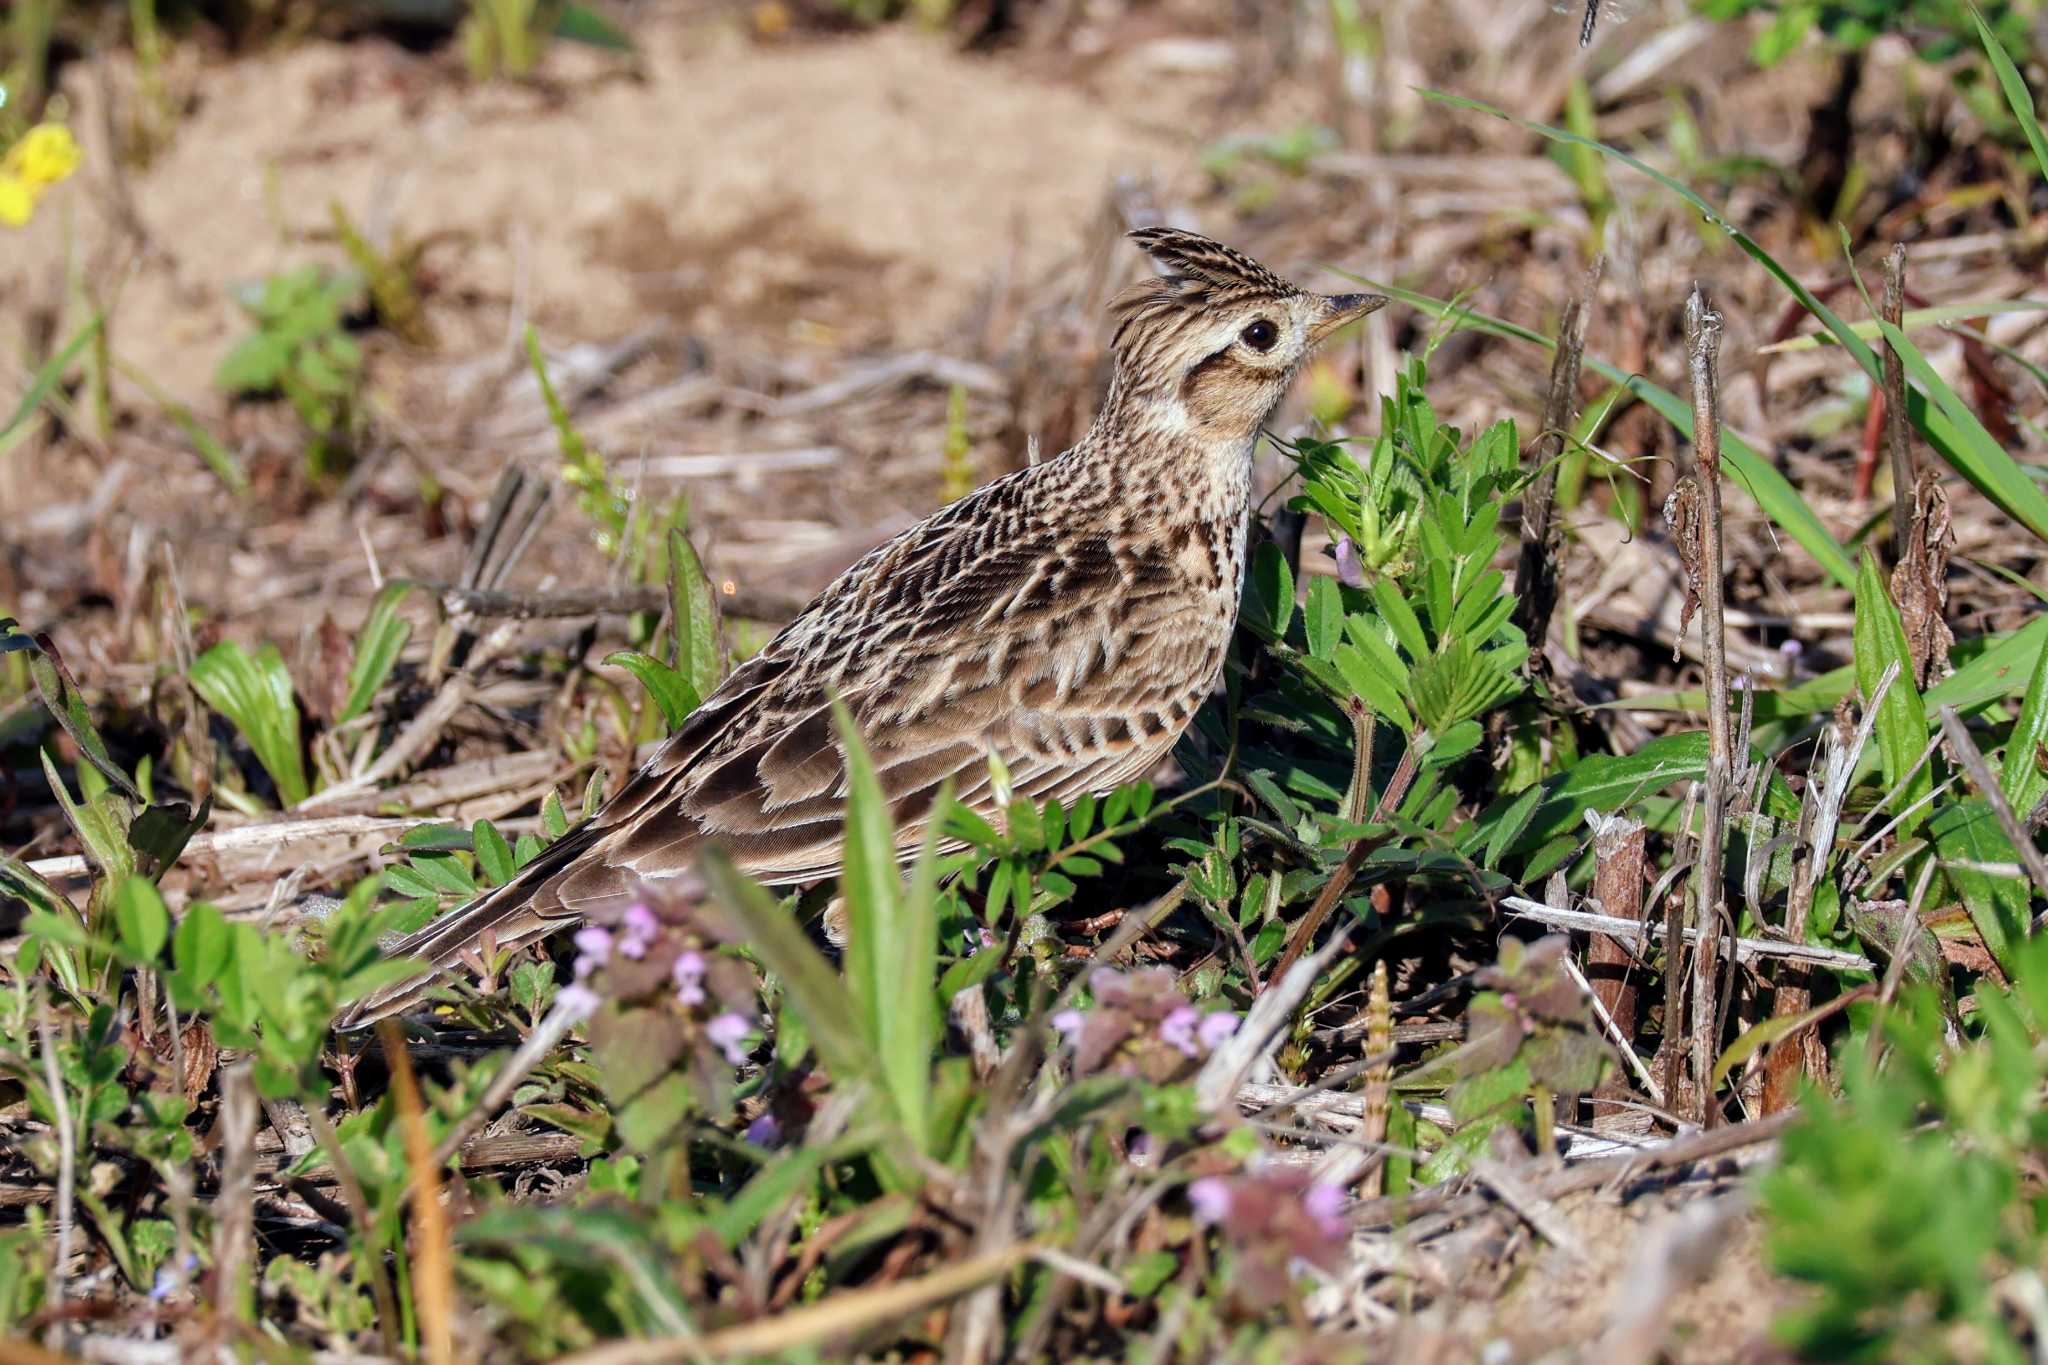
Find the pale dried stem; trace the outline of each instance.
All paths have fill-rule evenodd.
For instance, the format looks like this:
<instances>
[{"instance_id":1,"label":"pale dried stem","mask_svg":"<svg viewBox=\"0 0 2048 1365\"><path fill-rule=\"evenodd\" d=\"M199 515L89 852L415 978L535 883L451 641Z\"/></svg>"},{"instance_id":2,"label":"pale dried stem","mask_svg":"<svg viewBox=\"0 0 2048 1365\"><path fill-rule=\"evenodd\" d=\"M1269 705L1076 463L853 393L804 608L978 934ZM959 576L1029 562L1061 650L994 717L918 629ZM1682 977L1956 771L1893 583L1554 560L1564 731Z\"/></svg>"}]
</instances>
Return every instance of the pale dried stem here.
<instances>
[{"instance_id":1,"label":"pale dried stem","mask_svg":"<svg viewBox=\"0 0 2048 1365\"><path fill-rule=\"evenodd\" d=\"M1883 393L1886 406L1885 431L1893 482L1892 544L1895 564L1904 560L1913 525L1912 497L1916 479L1906 403L1906 386L1902 359L1887 339L1883 349ZM1883 318L1895 326L1901 325L1904 301L1905 247L1901 244L1894 246L1886 259L1882 305Z\"/></svg>"},{"instance_id":2,"label":"pale dried stem","mask_svg":"<svg viewBox=\"0 0 2048 1365\"><path fill-rule=\"evenodd\" d=\"M227 1321L239 1321L251 1302L249 1280L254 1250L254 1192L256 1169L255 1143L260 1109L250 1063L242 1062L221 1072L222 1104L221 1108L222 1168L215 1204L214 1274L216 1290L216 1311ZM386 1350L396 1353L395 1338L386 1337Z\"/></svg>"},{"instance_id":3,"label":"pale dried stem","mask_svg":"<svg viewBox=\"0 0 2048 1365\"><path fill-rule=\"evenodd\" d=\"M1726 908L1722 869L1730 783L1734 769L1724 601L1724 528L1721 491L1717 360L1723 323L1696 284L1686 303L1688 366L1693 401L1694 443L1702 495L1700 588L1709 742L1695 900L1700 947L1694 958L1694 988L1691 1003L1691 1051L1695 1085L1699 1091L1698 1120L1711 1127L1716 1106L1705 1082L1711 1073L1716 1047L1716 994L1719 959L1717 941Z\"/></svg>"},{"instance_id":4,"label":"pale dried stem","mask_svg":"<svg viewBox=\"0 0 2048 1365\"><path fill-rule=\"evenodd\" d=\"M1516 619L1535 651L1533 657L1540 660L1558 594L1557 540L1553 515L1559 463L1575 412L1587 325L1604 260L1596 256L1586 275L1582 294L1566 306L1559 329L1541 430L1528 458L1538 472L1523 496L1520 553L1516 578Z\"/></svg>"},{"instance_id":5,"label":"pale dried stem","mask_svg":"<svg viewBox=\"0 0 2048 1365\"><path fill-rule=\"evenodd\" d=\"M45 1299L55 1310L45 1336L45 1343L52 1352L62 1350L65 1316L62 1310L68 1294L68 1279L75 1234L75 1159L76 1135L69 1101L56 1058L55 1042L50 1025L46 1002L38 1000L37 1033L58 1143L58 1181L55 1217L56 1229Z\"/></svg>"}]
</instances>

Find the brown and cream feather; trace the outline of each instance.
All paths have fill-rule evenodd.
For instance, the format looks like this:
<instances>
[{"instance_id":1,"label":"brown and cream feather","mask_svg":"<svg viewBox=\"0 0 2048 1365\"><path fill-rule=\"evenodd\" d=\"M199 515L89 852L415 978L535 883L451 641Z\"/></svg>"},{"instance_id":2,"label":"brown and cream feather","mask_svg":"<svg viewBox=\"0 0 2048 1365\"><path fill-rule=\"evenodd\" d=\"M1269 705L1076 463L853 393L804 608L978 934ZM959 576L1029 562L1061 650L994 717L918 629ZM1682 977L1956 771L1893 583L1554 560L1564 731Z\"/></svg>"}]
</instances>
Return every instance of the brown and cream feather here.
<instances>
[{"instance_id":1,"label":"brown and cream feather","mask_svg":"<svg viewBox=\"0 0 2048 1365\"><path fill-rule=\"evenodd\" d=\"M502 949L532 942L589 916L617 912L641 883L685 874L708 842L771 887L815 882L839 873L846 776L830 704L841 698L870 746L905 856L920 843L942 787L984 815L995 808L988 757L1004 761L1017 797L1074 799L1146 776L1174 744L1216 682L1234 625L1245 559L1252 455L1260 430L1303 361L1334 330L1385 302L1372 295L1309 295L1233 249L1192 233L1153 227L1130 234L1166 272L1125 292L1113 305L1115 378L1092 430L1061 456L987 484L872 552L834 581L760 653L732 672L615 797L506 884L391 947L445 970L486 943ZM407 1006L432 978L399 985L362 1003L344 1023L356 1027Z\"/></svg>"}]
</instances>

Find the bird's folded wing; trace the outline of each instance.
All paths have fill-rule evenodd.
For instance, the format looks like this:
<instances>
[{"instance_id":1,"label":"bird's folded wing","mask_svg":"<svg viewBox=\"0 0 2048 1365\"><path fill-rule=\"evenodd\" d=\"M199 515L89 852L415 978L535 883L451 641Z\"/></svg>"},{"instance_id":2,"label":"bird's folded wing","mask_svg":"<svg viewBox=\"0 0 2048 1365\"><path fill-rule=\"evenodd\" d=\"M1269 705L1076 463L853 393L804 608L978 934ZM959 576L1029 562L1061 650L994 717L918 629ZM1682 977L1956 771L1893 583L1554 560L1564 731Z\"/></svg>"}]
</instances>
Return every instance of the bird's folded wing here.
<instances>
[{"instance_id":1,"label":"bird's folded wing","mask_svg":"<svg viewBox=\"0 0 2048 1365\"><path fill-rule=\"evenodd\" d=\"M771 885L813 880L838 873L848 777L830 701L843 701L868 745L905 850L921 840L941 788L985 813L996 804L988 758L1002 759L1018 797L1067 799L1141 777L1177 737L1201 699L1187 679L1213 676L1221 645L1189 618L1198 614L1169 563L1100 538L1070 543L1013 533L998 546L976 545L974 528L939 524L885 547L846 575L760 655L737 670L598 818L597 843L553 888L564 913L578 913L587 894L614 895L623 878L669 876L686 868L704 841L716 842L743 868Z\"/></svg>"}]
</instances>

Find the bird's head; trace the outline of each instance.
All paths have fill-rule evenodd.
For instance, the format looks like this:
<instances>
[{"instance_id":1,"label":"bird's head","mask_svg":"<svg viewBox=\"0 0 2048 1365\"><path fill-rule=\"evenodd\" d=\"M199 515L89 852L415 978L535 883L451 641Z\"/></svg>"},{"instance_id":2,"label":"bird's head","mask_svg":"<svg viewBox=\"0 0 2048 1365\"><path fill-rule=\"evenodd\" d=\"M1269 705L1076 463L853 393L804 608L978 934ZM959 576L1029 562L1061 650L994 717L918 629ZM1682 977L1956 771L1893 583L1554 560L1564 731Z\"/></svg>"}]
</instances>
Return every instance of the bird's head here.
<instances>
[{"instance_id":1,"label":"bird's head","mask_svg":"<svg viewBox=\"0 0 2048 1365\"><path fill-rule=\"evenodd\" d=\"M1125 400L1147 404L1156 420L1187 427L1188 434L1204 441L1239 442L1253 438L1283 397L1302 364L1337 330L1386 304L1385 297L1367 294L1319 295L1299 289L1244 254L1196 233L1150 226L1129 234L1166 272L1124 292L1114 303L1116 384Z\"/></svg>"}]
</instances>

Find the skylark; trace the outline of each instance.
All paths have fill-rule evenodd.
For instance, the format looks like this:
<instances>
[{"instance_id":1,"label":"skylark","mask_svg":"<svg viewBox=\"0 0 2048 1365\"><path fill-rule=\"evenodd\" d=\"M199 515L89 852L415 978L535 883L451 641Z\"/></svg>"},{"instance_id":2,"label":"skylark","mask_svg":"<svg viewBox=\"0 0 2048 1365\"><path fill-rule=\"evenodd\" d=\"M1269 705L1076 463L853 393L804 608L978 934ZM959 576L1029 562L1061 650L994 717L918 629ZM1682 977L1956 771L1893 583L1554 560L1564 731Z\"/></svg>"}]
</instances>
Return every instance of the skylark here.
<instances>
[{"instance_id":1,"label":"skylark","mask_svg":"<svg viewBox=\"0 0 2048 1365\"><path fill-rule=\"evenodd\" d=\"M761 652L733 671L610 802L503 885L392 946L444 970L467 958L531 943L589 917L618 914L640 883L688 873L701 845L714 842L763 884L786 888L839 873L846 777L829 698L841 697L871 747L906 860L919 844L945 782L957 800L987 816L996 805L988 756L1003 759L1017 798L1069 800L1145 777L1170 750L1218 679L1234 628L1246 558L1254 445L1305 360L1333 333L1386 303L1380 296L1308 294L1232 248L1190 232L1152 226L1129 234L1160 266L1159 276L1128 289L1112 303L1114 376L1092 430L1061 456L993 481L874 550L833 582ZM354 1028L405 1007L426 991L432 975L390 988L359 1005L342 1023Z\"/></svg>"}]
</instances>

